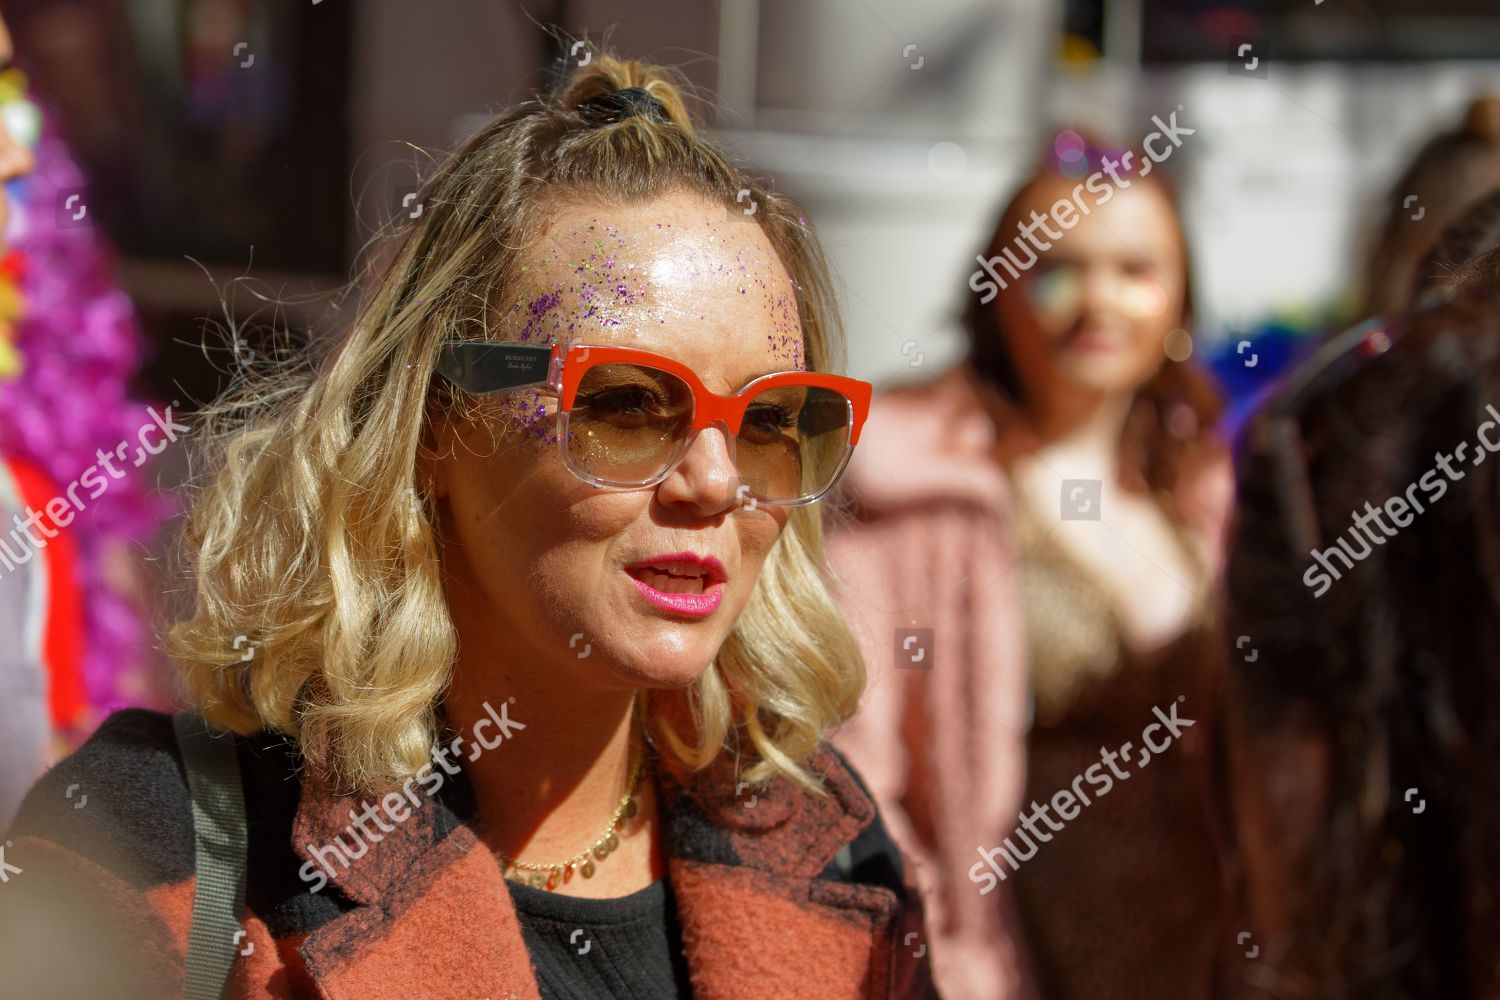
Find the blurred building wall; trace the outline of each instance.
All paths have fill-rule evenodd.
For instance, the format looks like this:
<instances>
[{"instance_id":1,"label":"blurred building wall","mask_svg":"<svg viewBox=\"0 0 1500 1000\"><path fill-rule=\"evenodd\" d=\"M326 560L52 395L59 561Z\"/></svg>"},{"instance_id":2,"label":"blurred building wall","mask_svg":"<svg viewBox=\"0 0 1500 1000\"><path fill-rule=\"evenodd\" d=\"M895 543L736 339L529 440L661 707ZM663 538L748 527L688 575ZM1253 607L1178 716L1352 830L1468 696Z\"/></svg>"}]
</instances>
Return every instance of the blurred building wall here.
<instances>
[{"instance_id":1,"label":"blurred building wall","mask_svg":"<svg viewBox=\"0 0 1500 1000\"><path fill-rule=\"evenodd\" d=\"M922 376L955 359L963 347L953 323L973 260L999 207L1057 125L1083 124L1133 148L1153 129L1150 116L1177 112L1180 123L1198 129L1168 163L1183 192L1200 296L1200 344L1206 347L1275 313L1315 310L1338 298L1354 280L1368 216L1411 150L1432 132L1453 125L1476 92L1500 87L1494 64L1271 64L1265 78L1234 75L1222 61L1148 72L1128 63L1097 62L1072 70L1059 66L1060 6L1043 0L936 0L918 5L896 0L741 0L529 5L531 21L513 4L416 5L399 0L370 0L357 18L353 121L357 189L403 185L424 161L403 143L445 149L492 113L543 84L561 48L539 32L551 14L575 37L606 38L619 52L679 64L717 107L722 140L804 203L828 250L843 292L853 374L883 381Z\"/></svg>"}]
</instances>

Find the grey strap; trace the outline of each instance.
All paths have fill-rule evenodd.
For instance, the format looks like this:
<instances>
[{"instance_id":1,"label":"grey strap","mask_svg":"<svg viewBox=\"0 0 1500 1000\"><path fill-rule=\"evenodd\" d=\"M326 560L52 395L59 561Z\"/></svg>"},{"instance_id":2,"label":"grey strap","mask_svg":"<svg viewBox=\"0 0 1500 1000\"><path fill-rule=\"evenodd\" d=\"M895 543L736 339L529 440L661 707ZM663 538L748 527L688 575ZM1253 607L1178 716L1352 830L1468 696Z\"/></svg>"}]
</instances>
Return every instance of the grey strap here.
<instances>
[{"instance_id":1,"label":"grey strap","mask_svg":"<svg viewBox=\"0 0 1500 1000\"><path fill-rule=\"evenodd\" d=\"M186 771L192 801L196 862L196 883L185 968L183 1000L219 1000L240 947L240 913L244 902L247 861L247 836L245 810L233 733L212 734L201 716L189 711L174 715L174 730Z\"/></svg>"}]
</instances>

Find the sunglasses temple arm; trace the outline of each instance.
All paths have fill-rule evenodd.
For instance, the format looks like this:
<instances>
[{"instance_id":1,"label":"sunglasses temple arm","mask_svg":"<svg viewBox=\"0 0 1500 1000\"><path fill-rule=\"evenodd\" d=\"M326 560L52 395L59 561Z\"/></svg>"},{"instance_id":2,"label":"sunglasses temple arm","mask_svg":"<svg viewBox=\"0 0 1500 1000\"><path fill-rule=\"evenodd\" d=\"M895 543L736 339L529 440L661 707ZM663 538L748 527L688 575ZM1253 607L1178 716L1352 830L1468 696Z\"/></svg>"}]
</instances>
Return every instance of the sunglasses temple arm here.
<instances>
[{"instance_id":1,"label":"sunglasses temple arm","mask_svg":"<svg viewBox=\"0 0 1500 1000\"><path fill-rule=\"evenodd\" d=\"M562 354L551 346L487 341L454 341L445 344L438 361L438 371L466 391L481 394L552 385L558 381L558 364Z\"/></svg>"}]
</instances>

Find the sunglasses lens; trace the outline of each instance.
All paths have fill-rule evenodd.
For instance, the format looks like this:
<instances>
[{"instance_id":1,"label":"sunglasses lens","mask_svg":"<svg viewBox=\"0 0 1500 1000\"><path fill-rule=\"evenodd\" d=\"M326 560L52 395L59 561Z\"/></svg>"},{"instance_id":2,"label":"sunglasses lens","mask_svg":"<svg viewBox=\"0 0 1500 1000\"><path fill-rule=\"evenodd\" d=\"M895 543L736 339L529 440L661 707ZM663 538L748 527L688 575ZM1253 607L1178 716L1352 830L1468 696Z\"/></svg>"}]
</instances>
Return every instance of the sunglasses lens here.
<instances>
[{"instance_id":1,"label":"sunglasses lens","mask_svg":"<svg viewBox=\"0 0 1500 1000\"><path fill-rule=\"evenodd\" d=\"M668 470L677 460L691 431L694 401L691 387L676 375L649 366L630 363L602 363L589 368L582 376L568 419L567 457L573 469L599 484L626 487L652 482ZM740 481L755 495L771 501L797 501L818 495L834 482L848 457L852 407L847 397L831 389L794 384L765 389L750 399L734 446Z\"/></svg>"},{"instance_id":2,"label":"sunglasses lens","mask_svg":"<svg viewBox=\"0 0 1500 1000\"><path fill-rule=\"evenodd\" d=\"M568 455L573 467L606 484L629 485L646 482L661 474L670 465L691 424L693 400L690 388L675 375L656 369L628 363L612 363L593 366L583 375L568 423Z\"/></svg>"},{"instance_id":3,"label":"sunglasses lens","mask_svg":"<svg viewBox=\"0 0 1500 1000\"><path fill-rule=\"evenodd\" d=\"M741 479L753 492L769 500L799 500L817 495L831 485L840 472L847 457L851 426L851 405L845 396L835 391L815 386L783 385L760 392L750 402L735 446Z\"/></svg>"}]
</instances>

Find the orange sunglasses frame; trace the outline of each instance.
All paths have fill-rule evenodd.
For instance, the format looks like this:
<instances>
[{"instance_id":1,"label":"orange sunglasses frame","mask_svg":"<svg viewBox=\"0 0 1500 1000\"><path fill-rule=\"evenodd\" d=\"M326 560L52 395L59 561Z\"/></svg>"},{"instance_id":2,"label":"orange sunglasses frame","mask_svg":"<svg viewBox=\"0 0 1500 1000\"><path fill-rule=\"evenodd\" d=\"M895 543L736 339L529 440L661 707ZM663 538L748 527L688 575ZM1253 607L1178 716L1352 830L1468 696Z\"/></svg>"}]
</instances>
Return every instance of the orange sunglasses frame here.
<instances>
[{"instance_id":1,"label":"orange sunglasses frame","mask_svg":"<svg viewBox=\"0 0 1500 1000\"><path fill-rule=\"evenodd\" d=\"M598 488L623 490L648 488L666 480L690 448L697 432L719 423L727 429L731 442L739 433L750 402L763 391L785 385L818 387L836 391L850 403L850 431L843 458L827 487L810 497L787 500L756 496L759 501L781 506L799 506L817 501L837 483L858 440L869 411L873 389L872 384L845 376L805 371L772 373L756 378L735 393L723 395L709 391L689 367L663 355L632 348L554 344L550 349L547 377L480 392L487 394L548 385L559 393L560 448L565 463L575 475ZM660 475L646 481L627 483L599 479L574 466L567 452L567 423L585 374L596 365L624 362L657 369L679 377L690 389L693 401L691 431L678 445L678 452ZM453 341L444 348L494 343L494 349L512 357L518 353L537 355L544 346L504 342ZM452 379L457 369L440 363L440 369Z\"/></svg>"}]
</instances>

